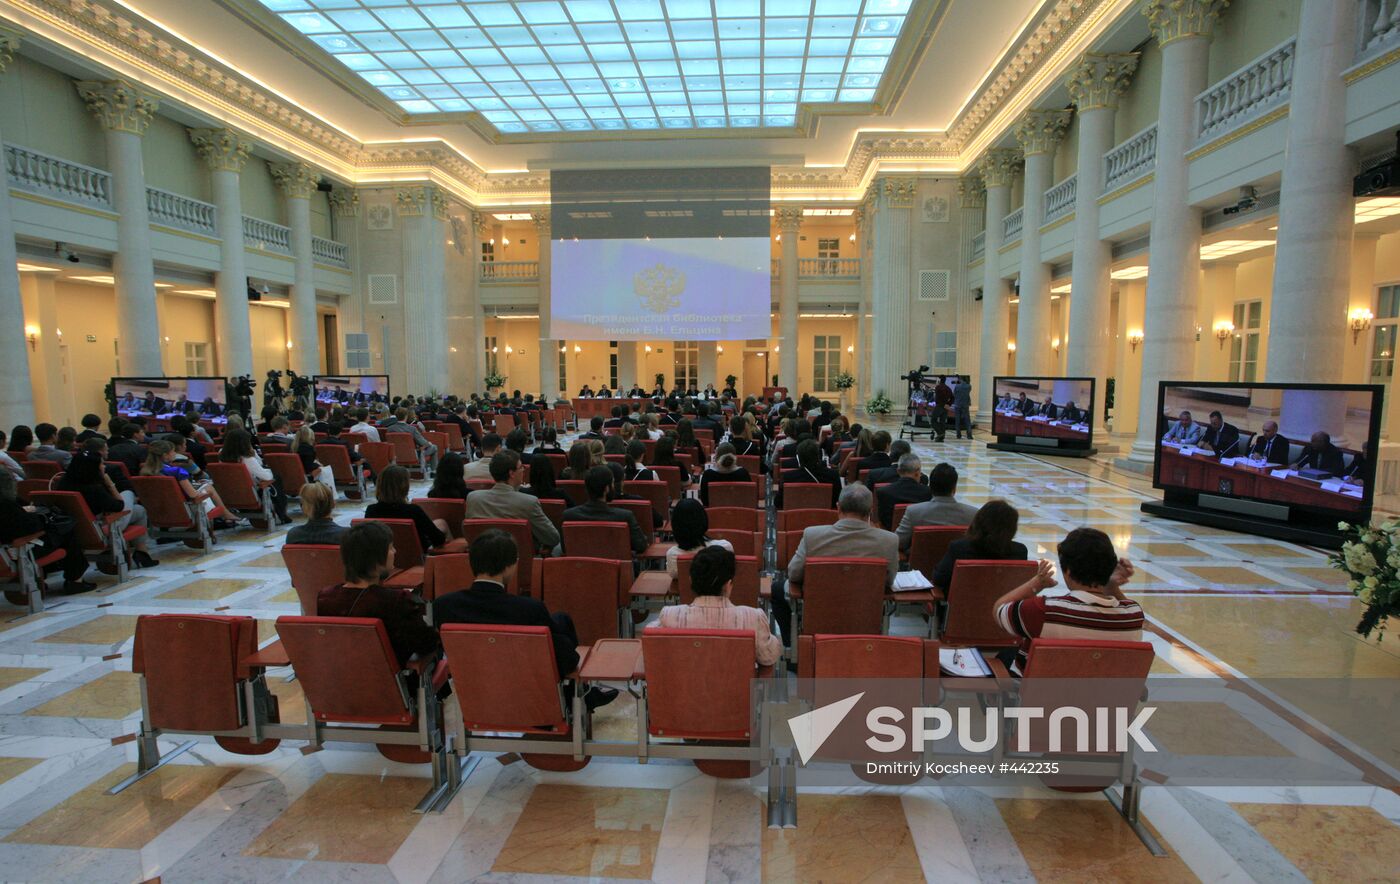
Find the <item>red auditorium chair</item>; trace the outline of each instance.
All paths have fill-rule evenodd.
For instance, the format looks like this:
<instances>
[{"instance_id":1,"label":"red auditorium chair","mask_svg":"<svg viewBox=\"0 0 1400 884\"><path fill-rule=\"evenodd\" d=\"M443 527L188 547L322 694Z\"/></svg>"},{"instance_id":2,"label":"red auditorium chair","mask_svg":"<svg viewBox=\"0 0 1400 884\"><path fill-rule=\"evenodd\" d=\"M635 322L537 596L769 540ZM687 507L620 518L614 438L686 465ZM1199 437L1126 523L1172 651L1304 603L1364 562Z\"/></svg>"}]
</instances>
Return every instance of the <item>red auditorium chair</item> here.
<instances>
[{"instance_id":1,"label":"red auditorium chair","mask_svg":"<svg viewBox=\"0 0 1400 884\"><path fill-rule=\"evenodd\" d=\"M100 519L93 515L85 499L78 492L60 491L44 491L31 494L32 504L64 512L74 520L77 535L87 557L94 561L99 570L106 574L118 576L118 583L125 582L129 575L129 542L146 535L146 527L131 525L121 531L114 530L114 524L129 511L117 513L104 513Z\"/></svg>"},{"instance_id":2,"label":"red auditorium chair","mask_svg":"<svg viewBox=\"0 0 1400 884\"><path fill-rule=\"evenodd\" d=\"M758 484L754 482L711 482L707 490L709 501L708 506L721 507L756 507L759 503Z\"/></svg>"},{"instance_id":3,"label":"red auditorium chair","mask_svg":"<svg viewBox=\"0 0 1400 884\"><path fill-rule=\"evenodd\" d=\"M40 492L49 490L51 486L51 480L47 479L24 479L16 483L16 494L17 498L21 503L29 504L31 495L36 492Z\"/></svg>"},{"instance_id":4,"label":"red auditorium chair","mask_svg":"<svg viewBox=\"0 0 1400 884\"><path fill-rule=\"evenodd\" d=\"M304 615L313 616L317 609L317 598L321 590L344 582L344 570L339 545L313 545L287 544L282 547L281 552ZM384 582L385 587L413 589L423 586L425 582L425 567L397 568Z\"/></svg>"},{"instance_id":5,"label":"red auditorium chair","mask_svg":"<svg viewBox=\"0 0 1400 884\"><path fill-rule=\"evenodd\" d=\"M707 533L710 538L718 540L725 540L729 542L736 556L761 556L765 553L761 532L743 530L711 528Z\"/></svg>"},{"instance_id":6,"label":"red auditorium chair","mask_svg":"<svg viewBox=\"0 0 1400 884\"><path fill-rule=\"evenodd\" d=\"M62 549L53 550L38 558L36 548L43 540L43 532L17 538L8 544L0 544L0 584L15 587L3 590L6 600L15 605L26 608L31 613L38 613L44 609L43 589L45 584L43 569L58 564L66 557L66 551Z\"/></svg>"},{"instance_id":7,"label":"red auditorium chair","mask_svg":"<svg viewBox=\"0 0 1400 884\"><path fill-rule=\"evenodd\" d=\"M584 482L580 479L559 479L556 483L556 487L558 491L566 495L569 499L580 503L586 501L588 498Z\"/></svg>"},{"instance_id":8,"label":"red auditorium chair","mask_svg":"<svg viewBox=\"0 0 1400 884\"><path fill-rule=\"evenodd\" d=\"M396 462L394 446L388 442L367 442L360 443L358 448L359 452L375 477L382 475L384 469Z\"/></svg>"},{"instance_id":9,"label":"red auditorium chair","mask_svg":"<svg viewBox=\"0 0 1400 884\"><path fill-rule=\"evenodd\" d=\"M789 482L784 485L782 491L782 510L807 509L832 509L831 503L832 487L830 483L801 483Z\"/></svg>"},{"instance_id":10,"label":"red auditorium chair","mask_svg":"<svg viewBox=\"0 0 1400 884\"><path fill-rule=\"evenodd\" d=\"M430 519L443 519L449 527L449 536L453 538L462 538L462 523L465 517L465 500L458 498L415 498L411 502L423 509Z\"/></svg>"},{"instance_id":11,"label":"red auditorium chair","mask_svg":"<svg viewBox=\"0 0 1400 884\"><path fill-rule=\"evenodd\" d=\"M461 426L455 423L449 422L440 425L439 430L445 434L447 438L446 451L464 456L470 454Z\"/></svg>"},{"instance_id":12,"label":"red auditorium chair","mask_svg":"<svg viewBox=\"0 0 1400 884\"><path fill-rule=\"evenodd\" d=\"M760 562L757 557L749 555L735 555L736 566L730 598L733 604L758 608L762 606L763 579L760 574ZM695 553L680 555L677 560L677 589L680 604L691 604L695 599L690 577L690 569Z\"/></svg>"},{"instance_id":13,"label":"red auditorium chair","mask_svg":"<svg viewBox=\"0 0 1400 884\"><path fill-rule=\"evenodd\" d=\"M516 542L518 557L517 583L506 588L508 592L538 597L538 581L536 574L538 567L535 542L528 521L523 519L466 519L461 522L462 535L469 544L487 530L498 529L506 531Z\"/></svg>"},{"instance_id":14,"label":"red auditorium chair","mask_svg":"<svg viewBox=\"0 0 1400 884\"><path fill-rule=\"evenodd\" d=\"M789 581L789 595L794 600L792 634L880 634L883 630L884 602L887 565L885 559L816 557L806 560L802 584Z\"/></svg>"},{"instance_id":15,"label":"red auditorium chair","mask_svg":"<svg viewBox=\"0 0 1400 884\"><path fill-rule=\"evenodd\" d=\"M931 581L935 568L945 556L949 547L953 541L966 535L966 526L938 526L927 525L915 527L912 533L911 545L908 552L909 569L919 571Z\"/></svg>"},{"instance_id":16,"label":"red auditorium chair","mask_svg":"<svg viewBox=\"0 0 1400 884\"><path fill-rule=\"evenodd\" d=\"M756 510L753 506L722 507L713 505L705 508L710 528L715 529L746 531L762 531L766 526L766 511Z\"/></svg>"},{"instance_id":17,"label":"red auditorium chair","mask_svg":"<svg viewBox=\"0 0 1400 884\"><path fill-rule=\"evenodd\" d=\"M284 453L263 454L263 463L279 478L283 490L290 502L298 497L302 487L307 482L300 457L292 452Z\"/></svg>"},{"instance_id":18,"label":"red auditorium chair","mask_svg":"<svg viewBox=\"0 0 1400 884\"><path fill-rule=\"evenodd\" d=\"M556 499L540 499L541 508L557 530L562 529L562 517L565 510L568 506L565 501Z\"/></svg>"},{"instance_id":19,"label":"red auditorium chair","mask_svg":"<svg viewBox=\"0 0 1400 884\"><path fill-rule=\"evenodd\" d=\"M389 432L383 434L384 442L392 446L396 463L409 469L411 477L420 479L426 476L427 469L422 452L417 448L413 437L410 433ZM380 475L377 469L374 474Z\"/></svg>"},{"instance_id":20,"label":"red auditorium chair","mask_svg":"<svg viewBox=\"0 0 1400 884\"><path fill-rule=\"evenodd\" d=\"M566 555L572 555L586 551L590 556L631 563L633 559L629 529L626 524L619 522L595 521L571 521L565 523L562 530L563 548Z\"/></svg>"},{"instance_id":21,"label":"red auditorium chair","mask_svg":"<svg viewBox=\"0 0 1400 884\"><path fill-rule=\"evenodd\" d=\"M964 648L1015 647L1019 641L998 625L993 607L996 600L1035 575L1038 565L1036 561L958 560L947 593L946 617L940 638L945 646Z\"/></svg>"},{"instance_id":22,"label":"red auditorium chair","mask_svg":"<svg viewBox=\"0 0 1400 884\"><path fill-rule=\"evenodd\" d=\"M682 480L681 467L677 466L652 466L651 468L666 485L669 500L676 501L680 500L684 493L684 488ZM641 492L630 492L635 493L641 494Z\"/></svg>"},{"instance_id":23,"label":"red auditorium chair","mask_svg":"<svg viewBox=\"0 0 1400 884\"><path fill-rule=\"evenodd\" d=\"M567 466L567 455L560 453L545 453L543 455L550 464L553 469L556 480L558 480ZM542 456L537 454L533 456Z\"/></svg>"},{"instance_id":24,"label":"red auditorium chair","mask_svg":"<svg viewBox=\"0 0 1400 884\"><path fill-rule=\"evenodd\" d=\"M365 495L365 486L362 468L351 463L349 449L342 445L332 444L323 444L315 446L316 458L325 468L331 469L337 490L343 491L350 500L362 500Z\"/></svg>"},{"instance_id":25,"label":"red auditorium chair","mask_svg":"<svg viewBox=\"0 0 1400 884\"><path fill-rule=\"evenodd\" d=\"M137 476L130 480L133 490L146 510L150 535L158 541L167 538L182 539L188 547L200 550L206 555L210 553L215 542L214 534L210 523L212 519L224 517L228 513L220 507L206 513L203 501L188 501L177 480L169 476Z\"/></svg>"},{"instance_id":26,"label":"red auditorium chair","mask_svg":"<svg viewBox=\"0 0 1400 884\"><path fill-rule=\"evenodd\" d=\"M255 483L242 463L224 463L211 461L206 464L206 471L214 483L215 488L224 504L231 512L246 517L256 526L267 530L275 525L271 494L272 482Z\"/></svg>"},{"instance_id":27,"label":"red auditorium chair","mask_svg":"<svg viewBox=\"0 0 1400 884\"><path fill-rule=\"evenodd\" d=\"M551 612L565 611L573 619L580 646L590 646L600 639L621 637L630 629L631 619L627 612L630 601L629 593L632 577L631 561L621 562L612 559L575 556L543 559L541 584L542 600Z\"/></svg>"},{"instance_id":28,"label":"red auditorium chair","mask_svg":"<svg viewBox=\"0 0 1400 884\"><path fill-rule=\"evenodd\" d=\"M777 533L794 532L801 533L805 528L809 527L834 524L838 517L838 511L823 506L822 508L791 508L778 511L776 515L776 529Z\"/></svg>"},{"instance_id":29,"label":"red auditorium chair","mask_svg":"<svg viewBox=\"0 0 1400 884\"><path fill-rule=\"evenodd\" d=\"M34 479L51 480L61 472L60 466L56 461L42 460L25 460L20 463L28 479Z\"/></svg>"},{"instance_id":30,"label":"red auditorium chair","mask_svg":"<svg viewBox=\"0 0 1400 884\"><path fill-rule=\"evenodd\" d=\"M657 541L655 524L653 516L654 508L649 500L618 500L609 501L610 506L630 511L636 519L646 539L647 547L639 558L646 559L664 558L671 547L675 545L673 542Z\"/></svg>"},{"instance_id":31,"label":"red auditorium chair","mask_svg":"<svg viewBox=\"0 0 1400 884\"><path fill-rule=\"evenodd\" d=\"M438 597L469 588L474 581L474 575L471 568L469 555L465 553L454 553L427 557L423 566L422 587L422 598L428 604L427 619L432 622L432 602Z\"/></svg>"},{"instance_id":32,"label":"red auditorium chair","mask_svg":"<svg viewBox=\"0 0 1400 884\"><path fill-rule=\"evenodd\" d=\"M394 556L395 566L404 568L421 567L425 557L436 554L465 552L467 548L466 541L459 539L448 539L444 545L427 550L423 549L415 524L411 519L361 519L352 519L351 526L370 521L379 522L389 527L393 535Z\"/></svg>"},{"instance_id":33,"label":"red auditorium chair","mask_svg":"<svg viewBox=\"0 0 1400 884\"><path fill-rule=\"evenodd\" d=\"M625 493L635 495L649 501L654 509L663 518L663 525L669 518L670 502L673 498L667 482L662 480L630 480L624 482L623 488ZM574 498L582 502L585 497Z\"/></svg>"}]
</instances>

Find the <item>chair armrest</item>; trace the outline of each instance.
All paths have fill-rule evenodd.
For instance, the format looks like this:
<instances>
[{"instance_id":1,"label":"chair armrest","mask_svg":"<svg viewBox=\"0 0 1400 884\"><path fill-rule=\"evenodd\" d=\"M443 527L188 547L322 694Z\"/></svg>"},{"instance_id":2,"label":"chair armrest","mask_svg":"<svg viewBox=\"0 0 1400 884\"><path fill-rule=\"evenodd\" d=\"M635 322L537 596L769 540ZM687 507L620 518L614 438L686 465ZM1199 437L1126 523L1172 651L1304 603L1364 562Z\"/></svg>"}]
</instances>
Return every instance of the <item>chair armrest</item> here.
<instances>
[{"instance_id":1,"label":"chair armrest","mask_svg":"<svg viewBox=\"0 0 1400 884\"><path fill-rule=\"evenodd\" d=\"M130 515L131 511L129 510L125 510L115 513L104 513L101 518L104 523L109 526L124 517Z\"/></svg>"},{"instance_id":2,"label":"chair armrest","mask_svg":"<svg viewBox=\"0 0 1400 884\"><path fill-rule=\"evenodd\" d=\"M267 668L290 666L290 660L280 639L274 641L240 661L243 666Z\"/></svg>"},{"instance_id":3,"label":"chair armrest","mask_svg":"<svg viewBox=\"0 0 1400 884\"><path fill-rule=\"evenodd\" d=\"M406 662L403 667L403 671L416 673L421 678L435 666L438 658L438 653L434 652L428 655L415 655Z\"/></svg>"},{"instance_id":4,"label":"chair armrest","mask_svg":"<svg viewBox=\"0 0 1400 884\"><path fill-rule=\"evenodd\" d=\"M44 536L44 532L38 532L36 533L16 538L8 544L12 549L19 550L30 545L41 542Z\"/></svg>"}]
</instances>

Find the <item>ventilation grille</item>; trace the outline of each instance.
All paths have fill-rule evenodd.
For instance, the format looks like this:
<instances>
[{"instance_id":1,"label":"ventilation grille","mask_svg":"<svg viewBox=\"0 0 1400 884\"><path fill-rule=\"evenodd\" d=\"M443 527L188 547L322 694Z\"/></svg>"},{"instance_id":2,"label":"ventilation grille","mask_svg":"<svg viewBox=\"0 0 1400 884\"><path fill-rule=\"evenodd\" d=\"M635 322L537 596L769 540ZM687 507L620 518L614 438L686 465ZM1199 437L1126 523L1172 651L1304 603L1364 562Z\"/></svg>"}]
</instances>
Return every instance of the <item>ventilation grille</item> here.
<instances>
[{"instance_id":1,"label":"ventilation grille","mask_svg":"<svg viewBox=\"0 0 1400 884\"><path fill-rule=\"evenodd\" d=\"M923 301L948 301L950 290L950 270L922 270L920 274L918 300Z\"/></svg>"},{"instance_id":2,"label":"ventilation grille","mask_svg":"<svg viewBox=\"0 0 1400 884\"><path fill-rule=\"evenodd\" d=\"M398 304L397 276L392 274L368 274L367 279L368 303L376 305Z\"/></svg>"},{"instance_id":3,"label":"ventilation grille","mask_svg":"<svg viewBox=\"0 0 1400 884\"><path fill-rule=\"evenodd\" d=\"M364 333L346 333L345 338L345 362L347 370L367 370L371 368L371 361L369 335Z\"/></svg>"}]
</instances>

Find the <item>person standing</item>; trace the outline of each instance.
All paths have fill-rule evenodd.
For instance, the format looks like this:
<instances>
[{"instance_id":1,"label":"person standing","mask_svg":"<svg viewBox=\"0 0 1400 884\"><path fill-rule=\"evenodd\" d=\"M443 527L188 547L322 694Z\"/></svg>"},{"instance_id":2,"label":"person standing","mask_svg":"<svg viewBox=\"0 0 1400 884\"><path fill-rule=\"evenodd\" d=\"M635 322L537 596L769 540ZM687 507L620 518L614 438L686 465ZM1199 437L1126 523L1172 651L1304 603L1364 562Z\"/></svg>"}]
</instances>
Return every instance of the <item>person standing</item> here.
<instances>
[{"instance_id":1,"label":"person standing","mask_svg":"<svg viewBox=\"0 0 1400 884\"><path fill-rule=\"evenodd\" d=\"M955 423L956 438L961 439L965 427L968 439L972 439L972 426L970 417L971 397L972 388L968 376L959 376L952 389L954 399L953 404Z\"/></svg>"}]
</instances>

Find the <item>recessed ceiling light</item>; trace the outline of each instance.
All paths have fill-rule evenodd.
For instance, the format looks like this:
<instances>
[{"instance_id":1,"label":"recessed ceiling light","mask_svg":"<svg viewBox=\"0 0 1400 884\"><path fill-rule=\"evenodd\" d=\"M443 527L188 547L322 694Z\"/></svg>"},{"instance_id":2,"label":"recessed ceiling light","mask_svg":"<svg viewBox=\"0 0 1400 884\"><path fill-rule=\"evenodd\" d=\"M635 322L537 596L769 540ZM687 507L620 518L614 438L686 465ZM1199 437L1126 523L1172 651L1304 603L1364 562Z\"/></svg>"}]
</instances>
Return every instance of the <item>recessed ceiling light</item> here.
<instances>
[{"instance_id":1,"label":"recessed ceiling light","mask_svg":"<svg viewBox=\"0 0 1400 884\"><path fill-rule=\"evenodd\" d=\"M1204 261L1215 260L1267 247L1274 244L1273 240L1241 240L1227 239L1215 243L1205 244L1200 247L1200 259Z\"/></svg>"},{"instance_id":2,"label":"recessed ceiling light","mask_svg":"<svg viewBox=\"0 0 1400 884\"><path fill-rule=\"evenodd\" d=\"M16 264L18 272L47 273L60 273L62 269L20 262Z\"/></svg>"},{"instance_id":3,"label":"recessed ceiling light","mask_svg":"<svg viewBox=\"0 0 1400 884\"><path fill-rule=\"evenodd\" d=\"M496 220L503 221L530 221L532 217L531 213L496 213L492 215Z\"/></svg>"},{"instance_id":4,"label":"recessed ceiling light","mask_svg":"<svg viewBox=\"0 0 1400 884\"><path fill-rule=\"evenodd\" d=\"M1361 200L1355 206L1355 223L1362 223L1396 215L1400 215L1400 197L1374 197Z\"/></svg>"},{"instance_id":5,"label":"recessed ceiling light","mask_svg":"<svg viewBox=\"0 0 1400 884\"><path fill-rule=\"evenodd\" d=\"M69 281L83 282L92 284L113 285L115 281L113 276L107 275L86 275L82 276L70 276L65 278Z\"/></svg>"},{"instance_id":6,"label":"recessed ceiling light","mask_svg":"<svg viewBox=\"0 0 1400 884\"><path fill-rule=\"evenodd\" d=\"M1148 275L1148 267L1144 266L1122 268L1111 272L1111 278L1117 280L1133 280L1146 278Z\"/></svg>"}]
</instances>

